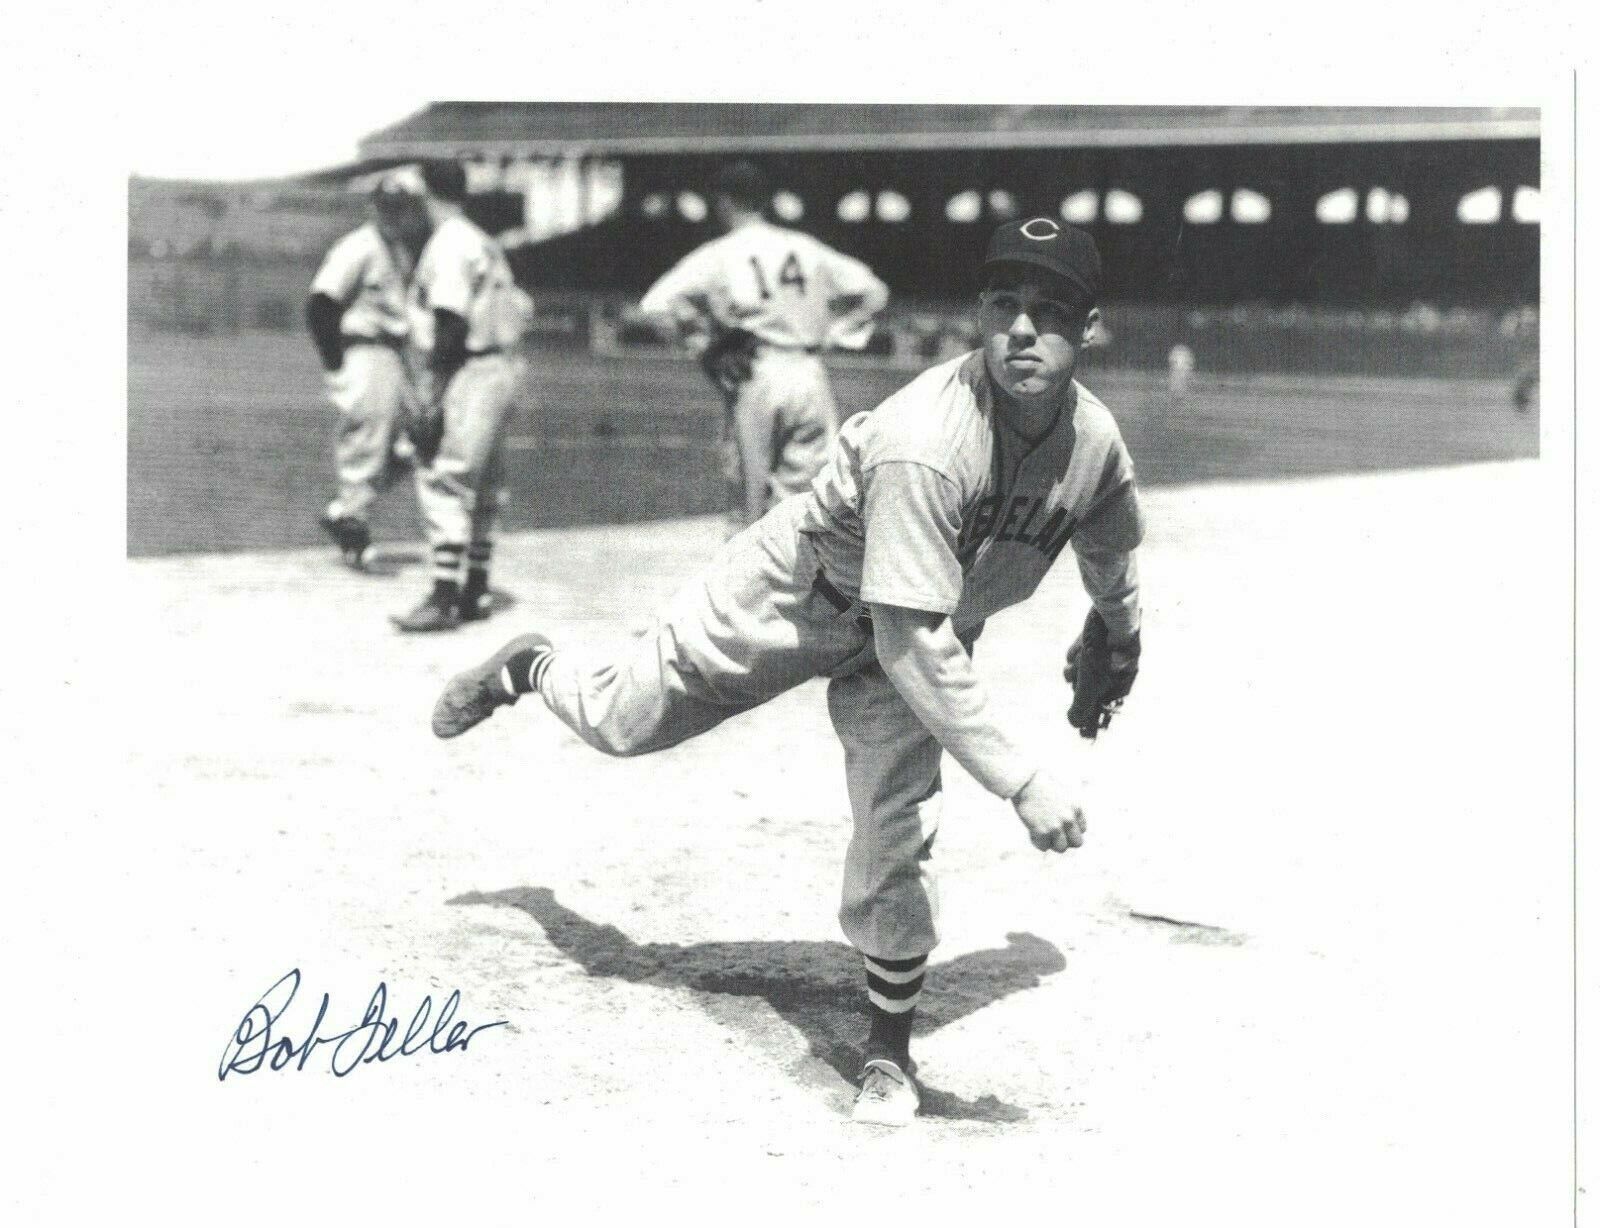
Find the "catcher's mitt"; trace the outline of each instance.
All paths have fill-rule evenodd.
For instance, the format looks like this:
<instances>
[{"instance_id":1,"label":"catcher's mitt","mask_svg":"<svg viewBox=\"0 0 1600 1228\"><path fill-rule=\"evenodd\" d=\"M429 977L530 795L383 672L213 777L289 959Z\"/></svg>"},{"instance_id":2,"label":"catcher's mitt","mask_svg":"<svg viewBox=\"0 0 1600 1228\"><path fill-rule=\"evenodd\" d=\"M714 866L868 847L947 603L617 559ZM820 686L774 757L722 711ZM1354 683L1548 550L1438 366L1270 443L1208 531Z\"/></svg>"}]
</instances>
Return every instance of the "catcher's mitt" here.
<instances>
[{"instance_id":1,"label":"catcher's mitt","mask_svg":"<svg viewBox=\"0 0 1600 1228\"><path fill-rule=\"evenodd\" d=\"M1073 700L1068 712L1068 721L1083 737L1092 739L1107 726L1129 692L1137 675L1141 646L1138 632L1127 643L1111 649L1107 627L1097 610L1091 608L1081 634L1068 649L1064 677L1073 690Z\"/></svg>"},{"instance_id":2,"label":"catcher's mitt","mask_svg":"<svg viewBox=\"0 0 1600 1228\"><path fill-rule=\"evenodd\" d=\"M733 328L720 332L699 355L699 363L707 378L728 398L735 397L740 386L751 378L754 358L760 343L753 334L743 329Z\"/></svg>"}]
</instances>

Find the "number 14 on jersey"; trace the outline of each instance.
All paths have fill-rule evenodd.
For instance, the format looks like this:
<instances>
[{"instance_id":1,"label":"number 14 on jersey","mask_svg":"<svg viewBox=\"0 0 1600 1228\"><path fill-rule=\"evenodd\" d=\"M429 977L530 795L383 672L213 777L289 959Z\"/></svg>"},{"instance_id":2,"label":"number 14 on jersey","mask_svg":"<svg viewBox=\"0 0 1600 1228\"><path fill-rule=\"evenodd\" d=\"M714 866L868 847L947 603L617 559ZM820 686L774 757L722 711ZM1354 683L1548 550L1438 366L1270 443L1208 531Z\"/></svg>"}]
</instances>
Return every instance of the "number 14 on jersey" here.
<instances>
[{"instance_id":1,"label":"number 14 on jersey","mask_svg":"<svg viewBox=\"0 0 1600 1228\"><path fill-rule=\"evenodd\" d=\"M798 294L805 294L806 280L796 255L792 252L787 255L780 268L777 280L778 286L791 286ZM758 258L752 255L750 261L755 277L760 296L763 301L770 299L774 292L771 284Z\"/></svg>"}]
</instances>

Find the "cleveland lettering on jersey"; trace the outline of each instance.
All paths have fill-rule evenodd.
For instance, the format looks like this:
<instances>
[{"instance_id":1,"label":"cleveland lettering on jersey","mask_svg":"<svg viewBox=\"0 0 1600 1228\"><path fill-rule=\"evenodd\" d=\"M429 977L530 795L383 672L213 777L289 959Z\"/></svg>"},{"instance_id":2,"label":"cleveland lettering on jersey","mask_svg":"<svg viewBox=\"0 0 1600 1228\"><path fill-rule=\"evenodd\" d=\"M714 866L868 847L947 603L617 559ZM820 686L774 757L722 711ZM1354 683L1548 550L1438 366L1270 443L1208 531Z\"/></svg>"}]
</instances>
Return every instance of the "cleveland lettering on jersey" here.
<instances>
[{"instance_id":1,"label":"cleveland lettering on jersey","mask_svg":"<svg viewBox=\"0 0 1600 1228\"><path fill-rule=\"evenodd\" d=\"M1040 497L1002 492L985 496L975 505L958 538L958 556L965 562L970 562L985 541L1011 542L1034 547L1053 563L1071 536L1075 523L1065 507L1059 507L1045 514L1048 500ZM1031 530L1036 521L1039 526L1036 533Z\"/></svg>"},{"instance_id":2,"label":"cleveland lettering on jersey","mask_svg":"<svg viewBox=\"0 0 1600 1228\"><path fill-rule=\"evenodd\" d=\"M921 375L871 413L854 416L842 429L842 444L813 486L816 507L806 522L830 582L861 600L952 612L960 629L974 625L1032 593L1075 535L1137 539L1136 504L1121 505L1114 494L1132 484L1132 464L1109 412L1093 394L1078 384L1057 426L1012 461L996 462L1003 443L980 353L953 358ZM879 548L868 548L863 510L874 488L894 489L874 523ZM898 509L921 509L907 516Z\"/></svg>"}]
</instances>

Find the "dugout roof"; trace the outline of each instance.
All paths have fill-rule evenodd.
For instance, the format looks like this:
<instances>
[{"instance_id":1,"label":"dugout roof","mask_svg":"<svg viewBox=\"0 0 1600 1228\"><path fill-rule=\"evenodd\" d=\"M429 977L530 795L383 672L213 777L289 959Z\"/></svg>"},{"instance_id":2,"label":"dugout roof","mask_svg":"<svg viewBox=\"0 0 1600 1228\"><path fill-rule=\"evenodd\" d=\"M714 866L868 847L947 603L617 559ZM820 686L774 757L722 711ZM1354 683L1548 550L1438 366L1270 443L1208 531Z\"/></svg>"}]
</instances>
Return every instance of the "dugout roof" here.
<instances>
[{"instance_id":1,"label":"dugout roof","mask_svg":"<svg viewBox=\"0 0 1600 1228\"><path fill-rule=\"evenodd\" d=\"M643 155L1060 148L1130 148L1538 139L1539 111L1533 108L1393 107L1234 107L714 103L440 102L366 138L359 147L365 161L402 160L423 157L546 157Z\"/></svg>"}]
</instances>

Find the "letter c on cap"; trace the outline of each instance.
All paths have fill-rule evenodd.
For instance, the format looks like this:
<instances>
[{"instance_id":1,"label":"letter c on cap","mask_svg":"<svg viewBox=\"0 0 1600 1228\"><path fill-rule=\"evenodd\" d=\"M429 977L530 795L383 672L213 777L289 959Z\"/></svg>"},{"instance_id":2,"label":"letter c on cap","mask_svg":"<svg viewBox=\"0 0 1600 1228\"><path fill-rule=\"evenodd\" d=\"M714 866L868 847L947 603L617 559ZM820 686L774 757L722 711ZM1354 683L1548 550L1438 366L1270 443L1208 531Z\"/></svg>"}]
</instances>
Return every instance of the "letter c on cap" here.
<instances>
[{"instance_id":1,"label":"letter c on cap","mask_svg":"<svg viewBox=\"0 0 1600 1228\"><path fill-rule=\"evenodd\" d=\"M1020 234L1029 239L1039 241L1047 241L1060 235L1061 229L1058 224L1048 218L1034 218L1029 220L1020 227ZM1035 228L1043 228L1043 233L1036 233Z\"/></svg>"}]
</instances>

